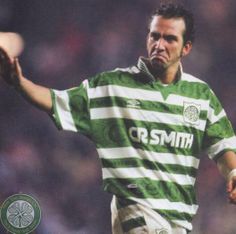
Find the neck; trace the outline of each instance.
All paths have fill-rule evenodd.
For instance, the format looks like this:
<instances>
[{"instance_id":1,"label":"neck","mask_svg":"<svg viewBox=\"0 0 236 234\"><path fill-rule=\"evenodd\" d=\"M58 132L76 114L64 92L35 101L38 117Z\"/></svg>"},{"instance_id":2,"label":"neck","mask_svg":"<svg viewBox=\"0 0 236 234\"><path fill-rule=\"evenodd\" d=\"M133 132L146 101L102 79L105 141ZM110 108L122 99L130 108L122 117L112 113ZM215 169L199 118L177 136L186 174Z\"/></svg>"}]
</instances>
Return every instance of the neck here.
<instances>
[{"instance_id":1,"label":"neck","mask_svg":"<svg viewBox=\"0 0 236 234\"><path fill-rule=\"evenodd\" d=\"M171 66L171 69L153 69L153 66L150 70L153 75L157 80L159 79L162 83L167 84L173 83L173 82L177 81L180 77L181 73L180 69L180 65L179 63L175 63L177 64Z\"/></svg>"}]
</instances>

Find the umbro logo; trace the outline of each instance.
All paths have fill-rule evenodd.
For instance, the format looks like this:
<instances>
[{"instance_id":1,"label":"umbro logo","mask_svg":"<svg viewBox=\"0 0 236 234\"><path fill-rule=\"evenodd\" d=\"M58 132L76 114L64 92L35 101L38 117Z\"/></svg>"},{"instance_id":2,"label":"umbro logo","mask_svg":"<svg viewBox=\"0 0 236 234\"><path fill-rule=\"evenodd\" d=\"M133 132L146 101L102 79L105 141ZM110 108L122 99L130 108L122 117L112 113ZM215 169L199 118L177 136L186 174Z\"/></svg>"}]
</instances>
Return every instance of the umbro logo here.
<instances>
[{"instance_id":1,"label":"umbro logo","mask_svg":"<svg viewBox=\"0 0 236 234\"><path fill-rule=\"evenodd\" d=\"M129 108L135 108L140 109L141 108L140 105L141 104L140 101L139 101L135 99L130 99L126 101L126 106Z\"/></svg>"}]
</instances>

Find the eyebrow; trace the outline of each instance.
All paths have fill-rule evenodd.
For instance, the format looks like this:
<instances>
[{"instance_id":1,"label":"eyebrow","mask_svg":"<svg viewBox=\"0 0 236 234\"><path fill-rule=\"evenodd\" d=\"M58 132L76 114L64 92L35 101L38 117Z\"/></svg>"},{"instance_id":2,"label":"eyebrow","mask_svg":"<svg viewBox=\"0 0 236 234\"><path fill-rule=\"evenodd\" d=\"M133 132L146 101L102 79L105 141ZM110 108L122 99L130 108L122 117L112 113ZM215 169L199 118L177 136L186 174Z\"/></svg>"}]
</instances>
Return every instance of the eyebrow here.
<instances>
[{"instance_id":1,"label":"eyebrow","mask_svg":"<svg viewBox=\"0 0 236 234\"><path fill-rule=\"evenodd\" d=\"M165 34L164 33L163 38L169 40L173 40L177 41L178 39L179 38L175 35L171 34ZM150 34L149 32L150 36L155 38L156 39L161 37L162 35L160 33L156 32L150 32Z\"/></svg>"}]
</instances>

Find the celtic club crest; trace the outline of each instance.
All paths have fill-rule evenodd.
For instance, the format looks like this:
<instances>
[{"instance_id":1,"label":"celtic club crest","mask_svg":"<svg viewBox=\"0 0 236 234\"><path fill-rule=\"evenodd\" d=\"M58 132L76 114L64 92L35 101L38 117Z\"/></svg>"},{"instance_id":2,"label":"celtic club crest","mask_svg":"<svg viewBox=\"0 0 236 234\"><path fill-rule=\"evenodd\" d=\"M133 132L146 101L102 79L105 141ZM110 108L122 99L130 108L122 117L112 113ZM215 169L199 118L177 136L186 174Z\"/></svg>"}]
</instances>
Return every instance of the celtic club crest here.
<instances>
[{"instance_id":1,"label":"celtic club crest","mask_svg":"<svg viewBox=\"0 0 236 234\"><path fill-rule=\"evenodd\" d=\"M185 102L184 101L184 106L183 115L184 121L190 124L194 125L198 125L199 123L200 113L201 109L201 105L193 103Z\"/></svg>"},{"instance_id":2,"label":"celtic club crest","mask_svg":"<svg viewBox=\"0 0 236 234\"><path fill-rule=\"evenodd\" d=\"M41 215L41 213L40 208L38 203L35 199L28 195L24 194L16 194L7 198L4 202L1 209L1 221L4 227L10 232L16 234L26 234L32 232L38 225L40 221Z\"/></svg>"}]
</instances>

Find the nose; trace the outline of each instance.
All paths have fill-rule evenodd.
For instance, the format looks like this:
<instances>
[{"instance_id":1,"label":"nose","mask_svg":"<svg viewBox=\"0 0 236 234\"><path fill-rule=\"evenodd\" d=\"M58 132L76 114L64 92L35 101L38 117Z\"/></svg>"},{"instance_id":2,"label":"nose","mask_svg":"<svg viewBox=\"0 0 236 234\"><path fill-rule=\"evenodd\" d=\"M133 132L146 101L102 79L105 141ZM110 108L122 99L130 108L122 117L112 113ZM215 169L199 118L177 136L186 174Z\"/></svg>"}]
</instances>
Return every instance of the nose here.
<instances>
[{"instance_id":1,"label":"nose","mask_svg":"<svg viewBox=\"0 0 236 234\"><path fill-rule=\"evenodd\" d=\"M155 46L155 50L156 48L159 52L160 51L164 50L165 46L164 48L164 42L163 38L160 38L156 41Z\"/></svg>"}]
</instances>

